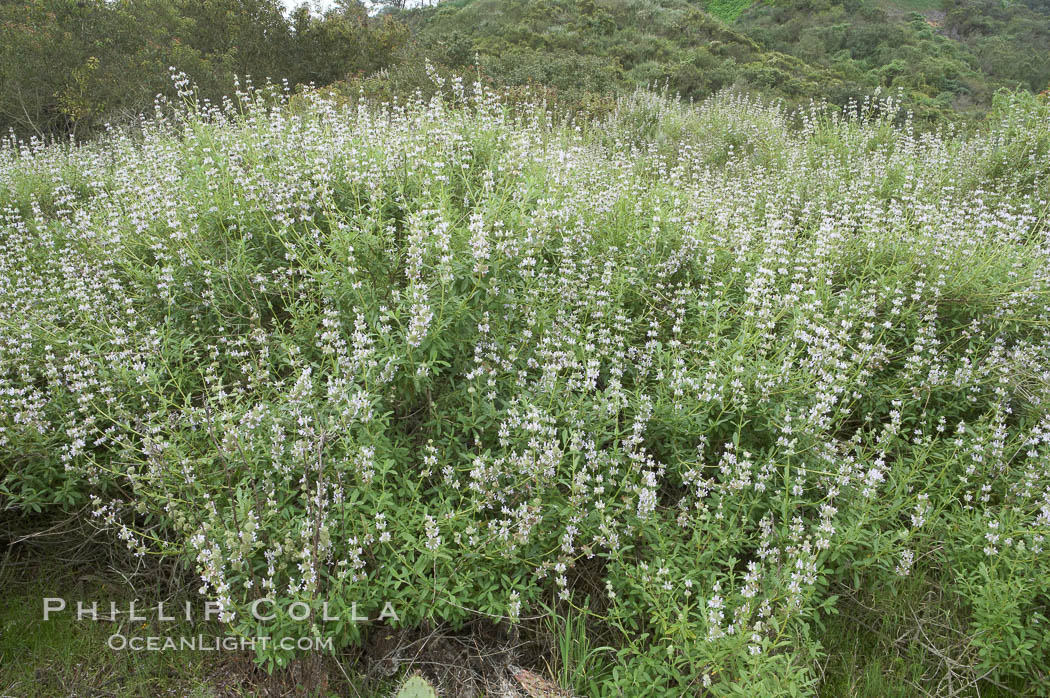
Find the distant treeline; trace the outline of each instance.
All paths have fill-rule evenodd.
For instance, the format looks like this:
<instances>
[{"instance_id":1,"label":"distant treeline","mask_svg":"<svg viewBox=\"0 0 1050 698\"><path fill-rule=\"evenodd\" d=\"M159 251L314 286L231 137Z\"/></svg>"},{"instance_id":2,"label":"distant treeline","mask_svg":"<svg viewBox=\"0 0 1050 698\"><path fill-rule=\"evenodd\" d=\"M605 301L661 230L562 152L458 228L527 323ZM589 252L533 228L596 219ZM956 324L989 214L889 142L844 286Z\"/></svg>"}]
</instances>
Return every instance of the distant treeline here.
<instances>
[{"instance_id":1,"label":"distant treeline","mask_svg":"<svg viewBox=\"0 0 1050 698\"><path fill-rule=\"evenodd\" d=\"M303 7L286 17L278 0L33 0L0 3L0 129L13 129L20 135L86 135L108 122L124 121L151 107L157 93L172 94L171 67L191 77L202 98L216 100L233 93L235 76L251 76L257 84L269 77L295 84L328 84L354 75L375 73L396 58L409 37L405 25L389 17L369 17L362 4L350 0L319 18Z\"/></svg>"},{"instance_id":2,"label":"distant treeline","mask_svg":"<svg viewBox=\"0 0 1050 698\"><path fill-rule=\"evenodd\" d=\"M320 17L303 7L286 16L278 0L30 0L0 3L0 129L24 136L88 136L107 123L122 123L149 109L158 93L172 94L171 68L189 75L202 97L216 101L233 92L237 76L300 85L337 85L352 98L361 92L381 100L428 87L425 59L445 70L468 72L495 84L543 89L553 102L593 111L608 107L616 93L643 85L664 87L687 98L698 99L732 86L793 104L823 99L840 104L861 100L879 88L898 90L918 121L930 124L983 114L998 88L1044 90L1050 80L1050 7L1047 0L1005 3L995 0L800 0L771 3L727 0L449 0L429 9L400 10L394 1L384 13L372 17L357 0L344 0Z\"/></svg>"}]
</instances>

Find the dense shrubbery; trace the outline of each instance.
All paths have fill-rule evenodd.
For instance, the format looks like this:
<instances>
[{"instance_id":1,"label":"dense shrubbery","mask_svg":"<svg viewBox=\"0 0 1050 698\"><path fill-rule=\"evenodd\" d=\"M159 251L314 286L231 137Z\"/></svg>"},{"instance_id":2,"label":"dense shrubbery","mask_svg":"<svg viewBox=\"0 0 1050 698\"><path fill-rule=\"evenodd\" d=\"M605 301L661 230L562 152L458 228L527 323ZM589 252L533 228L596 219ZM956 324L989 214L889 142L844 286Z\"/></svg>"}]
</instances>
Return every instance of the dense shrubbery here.
<instances>
[{"instance_id":1,"label":"dense shrubbery","mask_svg":"<svg viewBox=\"0 0 1050 698\"><path fill-rule=\"evenodd\" d=\"M514 88L543 86L557 104L587 112L594 102L641 87L664 86L688 99L702 99L727 87L785 101L790 107L824 99L841 106L869 97L878 88L897 90L921 127L985 114L997 88L1043 90L1050 81L1050 16L1034 7L981 0L948 0L940 11L938 2L851 0L761 3L733 0L705 3L688 0L457 0L420 10L387 12L370 18L360 2L344 2L320 17L301 7L286 17L278 0L142 0L138 2L104 2L100 0L36 0L0 5L0 132L13 128L19 136L91 136L109 123L125 125L150 108L157 93L167 93L170 66L191 76L203 96L217 103L249 74L258 83L287 81L290 86L343 84L348 91L403 100L426 85L425 61L446 69L477 74L491 84ZM902 8L925 7L923 15Z\"/></svg>"},{"instance_id":2,"label":"dense shrubbery","mask_svg":"<svg viewBox=\"0 0 1050 698\"><path fill-rule=\"evenodd\" d=\"M89 507L139 552L178 555L195 567L233 630L251 635L322 634L357 643L363 626L278 619L256 624L246 610L255 598L329 605L345 619L350 600L374 614L389 601L407 624L464 622L479 613L510 622L556 608L586 607L613 650L597 656L574 688L596 696L645 685L648 695L681 695L709 685L716 694L766 695L813 686L835 612L859 598L944 599L939 624L923 629L935 651L939 633L953 632L951 676L993 681L1044 694L1050 689L1046 536L1050 531L1050 241L1046 230L1050 129L1047 105L1027 96L1003 97L984 136L916 135L891 101L863 103L852 116L817 107L795 115L726 93L695 108L639 92L599 122L561 123L539 108L505 108L493 93L452 82L433 100L389 108L346 107L315 93L282 110L271 98L243 94L224 110L202 107L183 83L187 108L81 147L6 144L0 152L0 460L6 508Z\"/></svg>"},{"instance_id":3,"label":"dense shrubbery","mask_svg":"<svg viewBox=\"0 0 1050 698\"><path fill-rule=\"evenodd\" d=\"M989 0L822 0L782 3L736 1L699 3L686 0L544 0L540 2L513 0L459 0L420 10L390 15L409 24L417 41L397 61L401 70L422 74L423 56L450 69L463 69L478 60L485 75L498 85L541 85L558 89L561 102L574 106L614 90L628 93L640 86L664 85L687 99L701 99L729 87L799 105L822 99L841 106L864 99L880 88L900 91L903 106L913 112L920 127L986 114L999 88L1041 91L1050 84L1050 15L1036 3L996 3Z\"/></svg>"},{"instance_id":4,"label":"dense shrubbery","mask_svg":"<svg viewBox=\"0 0 1050 698\"><path fill-rule=\"evenodd\" d=\"M158 93L170 94L170 68L191 75L202 96L217 102L234 91L237 80L253 77L261 84L269 78L278 83L323 85L359 74L371 74L397 60L408 39L407 28L388 17L370 19L361 3L348 2L322 16L312 15L303 7L287 17L279 0L138 0L134 2L105 2L101 0L32 0L0 4L0 133L13 129L21 136L67 135L86 136L101 130L106 122L125 125L150 108Z\"/></svg>"},{"instance_id":5,"label":"dense shrubbery","mask_svg":"<svg viewBox=\"0 0 1050 698\"><path fill-rule=\"evenodd\" d=\"M910 107L925 119L941 120L955 116L957 112L982 111L990 105L993 94L999 87L1024 88L1038 93L1050 83L1050 55L1042 48L1050 43L1050 18L1015 2L1008 5L987 1L950 0L925 4L925 12L904 11L909 2L866 3L855 0L814 0L788 3L755 3L737 22L738 27L763 46L797 56L815 66L823 67L840 76L852 95L867 94L876 86L903 90Z\"/></svg>"},{"instance_id":6,"label":"dense shrubbery","mask_svg":"<svg viewBox=\"0 0 1050 698\"><path fill-rule=\"evenodd\" d=\"M609 93L610 89L631 91L638 86L666 86L688 99L701 99L729 86L804 102L841 82L841 78L828 70L814 67L794 57L766 49L735 29L701 10L701 6L687 0L630 0L578 2L571 0L476 0L466 3L450 3L404 15L425 48L441 62L456 68L453 60L441 60L449 37L469 37L470 51L457 50L457 55L476 56L485 74L498 85L553 85L572 102L591 94Z\"/></svg>"},{"instance_id":7,"label":"dense shrubbery","mask_svg":"<svg viewBox=\"0 0 1050 698\"><path fill-rule=\"evenodd\" d=\"M482 65L498 84L551 83L547 68L529 56L544 56L563 69L555 70L557 80L580 92L602 92L611 83L629 91L640 85L666 85L687 99L702 99L723 88L731 87L803 105L814 99L845 105L871 95L878 88L901 90L904 105L924 125L985 113L996 90L1003 87L1040 91L1050 83L1050 17L1015 3L1006 6L986 0L971 2L926 3L926 15L903 9L915 3L856 0L811 0L791 2L692 2L688 0L474 0L448 3L403 16L437 60L454 36L457 56L480 55Z\"/></svg>"}]
</instances>

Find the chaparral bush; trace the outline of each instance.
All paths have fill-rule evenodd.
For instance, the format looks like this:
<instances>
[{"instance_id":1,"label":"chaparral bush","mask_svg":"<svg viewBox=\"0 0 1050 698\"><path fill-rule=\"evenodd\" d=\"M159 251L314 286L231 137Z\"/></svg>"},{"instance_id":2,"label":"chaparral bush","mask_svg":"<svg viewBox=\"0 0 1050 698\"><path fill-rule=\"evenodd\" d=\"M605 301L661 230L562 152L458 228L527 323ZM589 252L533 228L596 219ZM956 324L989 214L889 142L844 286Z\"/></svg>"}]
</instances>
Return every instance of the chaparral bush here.
<instances>
[{"instance_id":1,"label":"chaparral bush","mask_svg":"<svg viewBox=\"0 0 1050 698\"><path fill-rule=\"evenodd\" d=\"M292 109L248 93L220 107L197 103L184 84L185 106L83 146L7 141L0 152L0 473L6 509L83 509L142 554L178 555L192 565L232 631L251 636L325 635L343 646L361 641L367 626L350 622L350 603L374 618L388 601L407 627L487 617L517 622L551 605L588 604L617 654L592 691L652 695L764 695L811 690L842 595L895 592L915 582L951 598L971 676L1045 695L1050 689L1050 562L1045 537L1050 531L1050 237L1047 232L1050 117L1044 102L1004 96L982 134L916 133L892 99L858 104L843 113L817 105L796 114L727 93L695 107L644 92L622 100L610 117L583 123L559 120L538 105L506 107L495 93L454 83L428 102L347 106L316 92ZM251 604L274 598L272 621L253 618ZM319 610L300 622L288 610L298 601ZM290 654L268 649L259 658L281 665Z\"/></svg>"}]
</instances>

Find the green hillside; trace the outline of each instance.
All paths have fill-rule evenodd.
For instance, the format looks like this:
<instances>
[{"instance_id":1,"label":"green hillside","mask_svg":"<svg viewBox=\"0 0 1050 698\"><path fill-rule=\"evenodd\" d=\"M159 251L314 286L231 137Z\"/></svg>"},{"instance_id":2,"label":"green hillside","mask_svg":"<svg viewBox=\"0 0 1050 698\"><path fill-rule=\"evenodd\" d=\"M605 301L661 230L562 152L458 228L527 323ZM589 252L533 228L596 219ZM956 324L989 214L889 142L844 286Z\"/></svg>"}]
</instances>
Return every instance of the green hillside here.
<instances>
[{"instance_id":1,"label":"green hillside","mask_svg":"<svg viewBox=\"0 0 1050 698\"><path fill-rule=\"evenodd\" d=\"M766 49L745 34L705 12L699 4L685 0L617 0L613 2L589 0L476 0L413 13L407 20L428 52L452 67L467 67L477 54L486 73L501 84L518 85L534 81L574 95L585 93L601 94L615 88L665 84L685 97L700 97L730 86L748 87L789 97L809 97L838 79L833 73L782 52Z\"/></svg>"},{"instance_id":2,"label":"green hillside","mask_svg":"<svg viewBox=\"0 0 1050 698\"><path fill-rule=\"evenodd\" d=\"M244 86L245 77L287 83L289 91L301 86L341 85L352 100L362 92L381 101L433 89L424 66L428 60L444 74L459 73L469 85L480 72L492 87L542 88L549 103L594 114L607 113L616 95L652 86L697 101L726 88L784 102L788 108L824 100L836 105L862 102L879 90L896 92L921 126L984 116L999 88L1044 91L1050 80L1050 4L1045 0L1003 3L998 0L815 0L764 2L744 0L453 0L415 11L388 8L376 16L352 0L318 15L303 7L289 14L278 0L140 0L131 3L96 0L31 0L0 4L0 132L29 136L91 137L110 125L130 125L141 112L152 113L157 94L173 97L172 69L186 74L201 97L216 103Z\"/></svg>"},{"instance_id":3,"label":"green hillside","mask_svg":"<svg viewBox=\"0 0 1050 698\"><path fill-rule=\"evenodd\" d=\"M985 112L996 89L1019 87L1038 92L1050 82L1050 16L1030 6L979 0L834 1L751 3L746 0L715 0L706 4L679 0L469 0L401 14L428 55L452 68L469 66L477 55L485 72L497 82L514 85L539 82L575 99L586 93L603 94L614 88L661 85L690 99L701 98L726 87L784 99L790 104L826 99L839 105L861 100L878 89L902 90L904 103L920 121L930 123Z\"/></svg>"}]
</instances>

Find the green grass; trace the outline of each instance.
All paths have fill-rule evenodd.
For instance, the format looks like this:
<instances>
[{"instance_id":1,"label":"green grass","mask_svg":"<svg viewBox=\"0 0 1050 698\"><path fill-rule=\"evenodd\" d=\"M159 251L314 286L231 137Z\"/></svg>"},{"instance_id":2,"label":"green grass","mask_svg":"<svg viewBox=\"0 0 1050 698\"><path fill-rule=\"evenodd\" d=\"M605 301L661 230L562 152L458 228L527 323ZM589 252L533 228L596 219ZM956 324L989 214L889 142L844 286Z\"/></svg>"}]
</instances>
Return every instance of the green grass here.
<instances>
[{"instance_id":1,"label":"green grass","mask_svg":"<svg viewBox=\"0 0 1050 698\"><path fill-rule=\"evenodd\" d=\"M162 623L153 618L159 585L145 585L137 592L122 579L135 570L108 568L94 560L62 561L48 550L33 549L17 557L8 551L7 559L0 558L0 587L5 591L0 601L0 697L64 698L70 696L177 697L200 698L269 695L324 696L348 695L363 698L386 696L393 684L383 683L366 690L361 675L331 657L305 671L303 665L269 676L257 668L250 653L234 651L146 651L112 650L108 644L111 635L172 637L223 636L223 630L217 623L166 621ZM147 622L77 621L75 611L76 600L97 601L100 615L107 613L110 600L126 611L131 600L139 599L138 608L146 607ZM43 599L48 597L65 598L68 608L43 621ZM188 599L199 612L201 599L189 590L171 600L165 608L180 608ZM68 548L81 547L84 541L70 540Z\"/></svg>"},{"instance_id":2,"label":"green grass","mask_svg":"<svg viewBox=\"0 0 1050 698\"><path fill-rule=\"evenodd\" d=\"M181 635L201 632L182 623L165 624L164 629L106 622L78 621L70 609L43 621L43 597L65 597L72 608L76 599L116 601L123 608L133 597L129 590L97 576L44 563L18 579L7 580L4 597L0 604L0 695L25 696L113 695L130 696L211 696L219 694L211 674L222 673L222 664L202 653L189 651L153 652L114 651L106 643L113 633Z\"/></svg>"}]
</instances>

